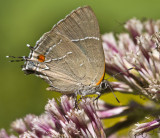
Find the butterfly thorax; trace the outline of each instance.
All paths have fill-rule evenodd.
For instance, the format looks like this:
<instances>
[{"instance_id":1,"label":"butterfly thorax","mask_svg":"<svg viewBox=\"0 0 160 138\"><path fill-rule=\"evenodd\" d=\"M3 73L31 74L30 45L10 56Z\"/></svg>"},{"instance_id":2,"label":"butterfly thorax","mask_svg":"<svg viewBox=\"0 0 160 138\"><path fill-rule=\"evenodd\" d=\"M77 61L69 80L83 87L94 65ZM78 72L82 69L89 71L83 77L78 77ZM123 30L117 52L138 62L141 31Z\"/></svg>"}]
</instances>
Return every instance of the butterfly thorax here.
<instances>
[{"instance_id":1,"label":"butterfly thorax","mask_svg":"<svg viewBox=\"0 0 160 138\"><path fill-rule=\"evenodd\" d=\"M107 81L105 80L103 80L99 85L93 86L94 85L86 86L82 86L81 89L78 90L78 94L84 96L97 93L98 91L100 93L101 92L105 90L106 90L109 85Z\"/></svg>"}]
</instances>

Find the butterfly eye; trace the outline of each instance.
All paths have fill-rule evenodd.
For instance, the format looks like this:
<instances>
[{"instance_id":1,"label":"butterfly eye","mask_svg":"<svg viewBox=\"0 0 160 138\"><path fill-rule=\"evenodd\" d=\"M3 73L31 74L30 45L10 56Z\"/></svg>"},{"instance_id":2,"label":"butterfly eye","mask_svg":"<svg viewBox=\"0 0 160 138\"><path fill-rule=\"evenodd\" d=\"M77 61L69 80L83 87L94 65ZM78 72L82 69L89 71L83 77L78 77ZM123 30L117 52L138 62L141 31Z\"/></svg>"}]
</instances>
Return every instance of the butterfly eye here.
<instances>
[{"instance_id":1,"label":"butterfly eye","mask_svg":"<svg viewBox=\"0 0 160 138\"><path fill-rule=\"evenodd\" d=\"M101 88L104 89L106 89L107 85L105 82L102 82L101 84Z\"/></svg>"},{"instance_id":2,"label":"butterfly eye","mask_svg":"<svg viewBox=\"0 0 160 138\"><path fill-rule=\"evenodd\" d=\"M43 55L39 55L38 58L39 63L40 62L44 62L45 60L45 56Z\"/></svg>"}]
</instances>

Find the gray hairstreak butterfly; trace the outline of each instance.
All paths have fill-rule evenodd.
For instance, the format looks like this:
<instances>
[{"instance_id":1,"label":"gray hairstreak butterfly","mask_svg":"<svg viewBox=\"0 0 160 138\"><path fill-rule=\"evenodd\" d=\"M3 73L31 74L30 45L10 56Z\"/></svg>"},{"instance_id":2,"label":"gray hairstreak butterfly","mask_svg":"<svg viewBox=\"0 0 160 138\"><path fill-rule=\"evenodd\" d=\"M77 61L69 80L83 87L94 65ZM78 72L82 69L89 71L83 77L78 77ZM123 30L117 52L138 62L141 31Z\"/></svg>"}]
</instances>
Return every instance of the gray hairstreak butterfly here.
<instances>
[{"instance_id":1,"label":"gray hairstreak butterfly","mask_svg":"<svg viewBox=\"0 0 160 138\"><path fill-rule=\"evenodd\" d=\"M60 92L63 94L73 94L77 95L78 94L83 96L91 94L96 94L100 95L100 92L108 87L107 81L103 80L105 72L105 59L101 40L98 22L94 13L89 6L85 6L77 9L72 12L68 15L62 20L57 23L50 31L46 33L39 39L34 47L28 46L31 50L28 57L17 57L23 60L11 60L14 61L25 61L24 65L22 66L22 70L27 74L34 74L39 77L44 79L50 86L46 89L48 90ZM16 57L9 56L15 58Z\"/></svg>"}]
</instances>

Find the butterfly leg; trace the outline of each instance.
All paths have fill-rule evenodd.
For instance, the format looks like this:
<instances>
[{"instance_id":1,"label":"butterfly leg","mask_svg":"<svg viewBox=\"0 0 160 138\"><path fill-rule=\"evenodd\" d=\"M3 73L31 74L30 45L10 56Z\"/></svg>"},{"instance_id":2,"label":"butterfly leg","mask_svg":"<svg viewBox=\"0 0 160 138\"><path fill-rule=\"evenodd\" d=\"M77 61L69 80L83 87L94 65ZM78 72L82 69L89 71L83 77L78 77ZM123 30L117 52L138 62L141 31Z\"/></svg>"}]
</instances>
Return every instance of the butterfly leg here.
<instances>
[{"instance_id":1,"label":"butterfly leg","mask_svg":"<svg viewBox=\"0 0 160 138\"><path fill-rule=\"evenodd\" d=\"M100 98L101 94L100 92L96 92L97 96L94 100L93 103L93 105L95 100L96 104L97 109L99 109L98 104L98 99Z\"/></svg>"},{"instance_id":2,"label":"butterfly leg","mask_svg":"<svg viewBox=\"0 0 160 138\"><path fill-rule=\"evenodd\" d=\"M78 105L79 99L77 100L78 91L77 93L76 91L74 96L75 98L75 108L78 109Z\"/></svg>"}]
</instances>

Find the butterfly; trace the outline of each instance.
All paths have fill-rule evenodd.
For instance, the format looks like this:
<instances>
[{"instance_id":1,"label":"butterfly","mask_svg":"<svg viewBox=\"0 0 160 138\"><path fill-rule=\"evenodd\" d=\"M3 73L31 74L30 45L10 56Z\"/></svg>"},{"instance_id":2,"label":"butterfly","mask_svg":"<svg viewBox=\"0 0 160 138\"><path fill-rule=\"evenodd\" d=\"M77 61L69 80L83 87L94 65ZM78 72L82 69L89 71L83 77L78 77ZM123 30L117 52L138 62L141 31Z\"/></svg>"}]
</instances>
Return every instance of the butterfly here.
<instances>
[{"instance_id":1,"label":"butterfly","mask_svg":"<svg viewBox=\"0 0 160 138\"><path fill-rule=\"evenodd\" d=\"M45 80L49 85L47 90L59 92L63 94L69 94L80 95L84 96L92 94L97 94L100 98L101 91L106 89L108 86L107 80L104 80L105 70L105 58L101 38L100 31L97 19L92 9L88 6L84 6L77 9L73 11L63 19L58 22L51 30L43 35L36 43L35 47L27 46L31 49L28 57L22 56L24 57L18 57L22 59L19 61L25 61L24 65L22 66L22 70L27 74L34 74L39 77ZM17 57L9 56L15 58Z\"/></svg>"}]
</instances>

